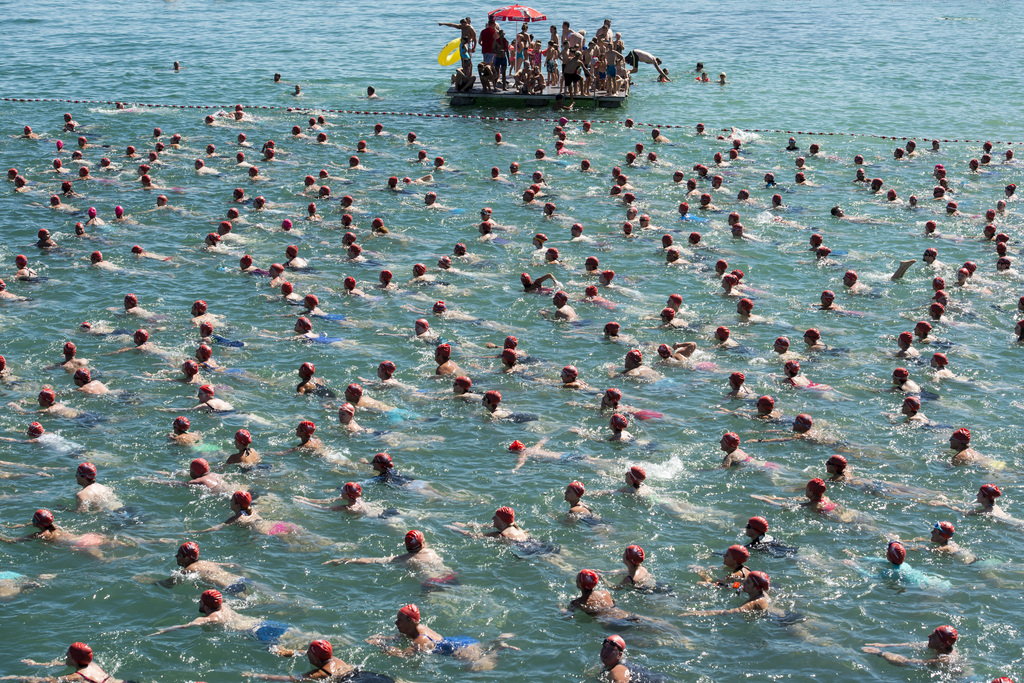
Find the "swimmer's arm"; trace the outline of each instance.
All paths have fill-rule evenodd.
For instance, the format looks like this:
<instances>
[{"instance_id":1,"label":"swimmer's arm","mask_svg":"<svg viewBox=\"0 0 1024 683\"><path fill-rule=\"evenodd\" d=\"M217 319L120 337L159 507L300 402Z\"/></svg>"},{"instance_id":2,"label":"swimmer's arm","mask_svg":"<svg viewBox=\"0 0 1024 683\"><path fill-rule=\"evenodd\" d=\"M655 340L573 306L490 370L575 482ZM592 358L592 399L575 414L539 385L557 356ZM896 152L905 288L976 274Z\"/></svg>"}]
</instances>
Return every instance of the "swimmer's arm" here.
<instances>
[{"instance_id":1,"label":"swimmer's arm","mask_svg":"<svg viewBox=\"0 0 1024 683\"><path fill-rule=\"evenodd\" d=\"M188 623L161 628L149 636L151 637L172 631L180 630L205 623L210 620L207 616L199 617Z\"/></svg>"},{"instance_id":2,"label":"swimmer's arm","mask_svg":"<svg viewBox=\"0 0 1024 683\"><path fill-rule=\"evenodd\" d=\"M341 558L335 559L322 563L324 565L351 564L387 564L395 562L398 556L388 556L390 557L376 558L363 557L359 558Z\"/></svg>"},{"instance_id":3,"label":"swimmer's arm","mask_svg":"<svg viewBox=\"0 0 1024 683\"><path fill-rule=\"evenodd\" d=\"M6 406L21 414L27 414L32 411L26 410L20 407L17 403L13 402L9 402Z\"/></svg>"},{"instance_id":4,"label":"swimmer's arm","mask_svg":"<svg viewBox=\"0 0 1024 683\"><path fill-rule=\"evenodd\" d=\"M222 529L228 525L226 521L225 523L218 524L212 527L195 532L196 533L206 533L211 532Z\"/></svg>"}]
</instances>

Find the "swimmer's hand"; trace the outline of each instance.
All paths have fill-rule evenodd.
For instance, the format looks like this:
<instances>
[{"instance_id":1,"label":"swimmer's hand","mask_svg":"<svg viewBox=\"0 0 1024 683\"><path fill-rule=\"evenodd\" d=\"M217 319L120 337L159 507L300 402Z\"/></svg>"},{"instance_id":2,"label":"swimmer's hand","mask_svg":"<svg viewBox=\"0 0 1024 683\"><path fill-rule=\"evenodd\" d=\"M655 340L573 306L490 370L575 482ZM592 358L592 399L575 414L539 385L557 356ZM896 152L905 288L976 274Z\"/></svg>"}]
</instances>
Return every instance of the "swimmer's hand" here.
<instances>
[{"instance_id":1,"label":"swimmer's hand","mask_svg":"<svg viewBox=\"0 0 1024 683\"><path fill-rule=\"evenodd\" d=\"M333 565L346 564L352 562L352 558L335 558L337 559L332 559L322 563L322 565Z\"/></svg>"},{"instance_id":2,"label":"swimmer's hand","mask_svg":"<svg viewBox=\"0 0 1024 683\"><path fill-rule=\"evenodd\" d=\"M881 655L881 650L876 647L866 646L861 648L864 653L876 655Z\"/></svg>"}]
</instances>

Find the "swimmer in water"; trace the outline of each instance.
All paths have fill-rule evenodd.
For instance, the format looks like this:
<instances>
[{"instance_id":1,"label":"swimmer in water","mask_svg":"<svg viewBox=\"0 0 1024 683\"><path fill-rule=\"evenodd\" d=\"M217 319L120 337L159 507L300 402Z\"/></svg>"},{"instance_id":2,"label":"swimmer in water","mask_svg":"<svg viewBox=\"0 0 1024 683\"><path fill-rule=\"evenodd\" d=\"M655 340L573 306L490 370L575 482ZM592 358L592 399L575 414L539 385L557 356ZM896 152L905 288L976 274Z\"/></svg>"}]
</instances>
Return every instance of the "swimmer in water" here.
<instances>
[{"instance_id":1,"label":"swimmer in water","mask_svg":"<svg viewBox=\"0 0 1024 683\"><path fill-rule=\"evenodd\" d=\"M653 575L648 569L642 566L646 557L645 552L641 546L633 544L627 547L623 552L622 561L626 568L626 574L614 588L626 588L631 587L648 591L653 590L658 585Z\"/></svg>"},{"instance_id":2,"label":"swimmer in water","mask_svg":"<svg viewBox=\"0 0 1024 683\"><path fill-rule=\"evenodd\" d=\"M928 542L929 546L921 546L915 547L907 546L907 550L920 550L925 549L939 554L953 557L966 564L971 564L978 559L971 551L961 547L952 539L955 533L955 526L950 521L942 521L934 524L929 538L917 538L911 540L918 542Z\"/></svg>"},{"instance_id":3,"label":"swimmer in water","mask_svg":"<svg viewBox=\"0 0 1024 683\"><path fill-rule=\"evenodd\" d=\"M156 583L165 587L172 587L186 579L197 579L202 583L213 586L226 593L233 595L238 595L251 590L253 586L253 581L243 576L227 571L226 567L234 568L238 565L208 561L200 559L200 549L198 544L192 540L181 544L177 550L175 558L176 564L180 569L171 576Z\"/></svg>"},{"instance_id":4,"label":"swimmer in water","mask_svg":"<svg viewBox=\"0 0 1024 683\"><path fill-rule=\"evenodd\" d=\"M109 487L96 482L97 474L97 467L88 461L78 465L76 472L76 482L81 488L76 494L76 501L75 512L80 513L94 510L103 511L114 511L124 506Z\"/></svg>"},{"instance_id":5,"label":"swimmer in water","mask_svg":"<svg viewBox=\"0 0 1024 683\"><path fill-rule=\"evenodd\" d=\"M354 434L362 432L369 431L357 423L354 418L355 408L352 404L345 402L338 410L339 422L348 434Z\"/></svg>"},{"instance_id":6,"label":"swimmer in water","mask_svg":"<svg viewBox=\"0 0 1024 683\"><path fill-rule=\"evenodd\" d=\"M690 569L702 577L701 583L713 584L718 587L731 587L737 581L742 581L752 571L744 565L750 557L750 553L747 547L739 545L732 545L723 554L723 565L726 569L726 577L719 579L714 578L711 570L705 569L698 566L691 566Z\"/></svg>"},{"instance_id":7,"label":"swimmer in water","mask_svg":"<svg viewBox=\"0 0 1024 683\"><path fill-rule=\"evenodd\" d=\"M52 415L68 419L73 419L86 414L81 411L61 403L56 403L56 394L52 388L48 386L44 386L37 396L37 402L39 406L39 411L31 411L23 409L16 403L13 402L6 404L12 409L22 414L28 414L34 412L44 413L48 415Z\"/></svg>"},{"instance_id":8,"label":"swimmer in water","mask_svg":"<svg viewBox=\"0 0 1024 683\"><path fill-rule=\"evenodd\" d=\"M203 458L195 458L190 462L187 480L167 480L158 482L172 486L194 486L203 487L211 493L228 493L238 488L228 484L220 474L211 471L208 461Z\"/></svg>"},{"instance_id":9,"label":"swimmer in water","mask_svg":"<svg viewBox=\"0 0 1024 683\"><path fill-rule=\"evenodd\" d=\"M594 514L592 510L585 504L581 500L585 492L585 487L580 481L573 481L567 487L562 499L569 504L569 509L567 515L569 521L598 521L601 519Z\"/></svg>"},{"instance_id":10,"label":"swimmer in water","mask_svg":"<svg viewBox=\"0 0 1024 683\"><path fill-rule=\"evenodd\" d=\"M313 668L301 676L264 674L251 672L243 674L244 676L274 681L319 680L360 680L361 674L372 676L372 681L378 681L382 683L394 683L394 680L389 677L371 672L366 672L334 656L331 644L327 640L320 639L311 641L304 651L300 649L291 649L275 646L271 651L278 656L291 657L305 654L309 663Z\"/></svg>"},{"instance_id":11,"label":"swimmer in water","mask_svg":"<svg viewBox=\"0 0 1024 683\"><path fill-rule=\"evenodd\" d=\"M89 645L81 642L75 642L69 646L64 661L56 660L49 662L39 662L29 659L23 659L22 663L39 667L53 667L63 665L74 668L74 672L56 678L48 677L43 678L35 677L4 676L8 680L16 680L28 682L61 681L69 681L91 683L127 683L107 673L94 661L93 651Z\"/></svg>"},{"instance_id":12,"label":"swimmer in water","mask_svg":"<svg viewBox=\"0 0 1024 683\"><path fill-rule=\"evenodd\" d=\"M744 386L745 381L745 377L744 373L738 372L732 372L729 378L729 390L725 395L729 398L745 399L753 396L754 392L749 388Z\"/></svg>"},{"instance_id":13,"label":"swimmer in water","mask_svg":"<svg viewBox=\"0 0 1024 683\"><path fill-rule=\"evenodd\" d=\"M469 529L467 524L458 522L446 526L450 529L465 536L472 538L493 538L508 543L520 542L529 540L531 536L516 523L514 509L507 506L497 508L492 518L493 531L487 532L482 532ZM472 526L477 530L483 527L475 522Z\"/></svg>"},{"instance_id":14,"label":"swimmer in water","mask_svg":"<svg viewBox=\"0 0 1024 683\"><path fill-rule=\"evenodd\" d=\"M955 643L958 639L958 632L953 626L945 625L935 628L929 636L926 642L917 642L890 644L880 643L870 643L861 648L863 652L881 657L891 664L902 666L917 666L931 668L946 668L957 663L959 655L953 651ZM894 648L897 647L911 647L931 651L926 659L910 658L890 652L883 651L882 648Z\"/></svg>"},{"instance_id":15,"label":"swimmer in water","mask_svg":"<svg viewBox=\"0 0 1024 683\"><path fill-rule=\"evenodd\" d=\"M372 398L365 395L362 386L356 383L352 383L347 386L345 392L345 400L349 403L356 407L372 411L385 413L395 409L394 407Z\"/></svg>"},{"instance_id":16,"label":"swimmer in water","mask_svg":"<svg viewBox=\"0 0 1024 683\"><path fill-rule=\"evenodd\" d=\"M197 396L200 403L187 409L188 411L197 410L203 410L213 412L232 412L234 409L231 404L221 399L215 398L213 386L207 384L203 384L198 389Z\"/></svg>"},{"instance_id":17,"label":"swimmer in water","mask_svg":"<svg viewBox=\"0 0 1024 683\"><path fill-rule=\"evenodd\" d=\"M780 507L801 507L819 513L833 514L838 506L826 496L827 486L821 478L814 478L807 483L804 497L788 498L777 496L767 496L755 494L750 494L752 498Z\"/></svg>"},{"instance_id":18,"label":"swimmer in water","mask_svg":"<svg viewBox=\"0 0 1024 683\"><path fill-rule=\"evenodd\" d=\"M342 486L342 494L337 498L325 500L316 500L301 496L294 496L295 500L323 509L333 511L341 511L358 516L365 516L375 512L362 499L362 487L358 483L348 482Z\"/></svg>"},{"instance_id":19,"label":"swimmer in water","mask_svg":"<svg viewBox=\"0 0 1024 683\"><path fill-rule=\"evenodd\" d=\"M966 428L959 428L952 433L949 439L949 444L954 453L951 464L955 466L970 464L974 464L979 462L988 460L976 450L970 447L971 436L970 431Z\"/></svg>"},{"instance_id":20,"label":"swimmer in water","mask_svg":"<svg viewBox=\"0 0 1024 683\"><path fill-rule=\"evenodd\" d=\"M196 533L207 533L220 530L229 526L236 525L246 528L260 535L276 536L280 535L287 536L303 531L301 526L286 522L265 520L251 507L252 495L247 491L238 490L233 493L230 500L230 506L233 514L221 524L202 530Z\"/></svg>"},{"instance_id":21,"label":"swimmer in water","mask_svg":"<svg viewBox=\"0 0 1024 683\"><path fill-rule=\"evenodd\" d=\"M55 525L53 513L45 509L40 509L34 513L30 524L25 526L33 526L38 530L21 538L11 539L0 536L0 541L11 543L36 540L63 546L71 550L84 553L96 559L104 559L100 548L106 546L122 546L127 544L97 533L74 534Z\"/></svg>"},{"instance_id":22,"label":"swimmer in water","mask_svg":"<svg viewBox=\"0 0 1024 683\"><path fill-rule=\"evenodd\" d=\"M192 446L200 442L203 439L199 433L189 431L191 424L187 417L179 416L172 422L172 432L168 434L168 439L175 444L183 446Z\"/></svg>"},{"instance_id":23,"label":"swimmer in water","mask_svg":"<svg viewBox=\"0 0 1024 683\"><path fill-rule=\"evenodd\" d=\"M83 367L76 370L73 377L74 384L79 392L92 395L100 395L109 393L109 389L101 382L92 379L90 369Z\"/></svg>"},{"instance_id":24,"label":"swimmer in water","mask_svg":"<svg viewBox=\"0 0 1024 683\"><path fill-rule=\"evenodd\" d=\"M669 680L660 675L654 674L643 667L626 660L624 656L626 644L622 637L618 635L610 635L603 641L600 653L600 658L604 673L609 683L641 683L645 682L658 683Z\"/></svg>"},{"instance_id":25,"label":"swimmer in water","mask_svg":"<svg viewBox=\"0 0 1024 683\"><path fill-rule=\"evenodd\" d=\"M309 393L325 397L333 397L334 393L326 388L324 381L314 376L315 372L315 365L309 362L305 362L299 367L298 372L301 381L296 388L296 393L302 395Z\"/></svg>"},{"instance_id":26,"label":"swimmer in water","mask_svg":"<svg viewBox=\"0 0 1024 683\"><path fill-rule=\"evenodd\" d=\"M624 361L624 367L622 371L610 373L610 377L622 376L652 382L662 378L662 374L651 368L643 365L643 355L641 351L637 349L632 349L626 355Z\"/></svg>"},{"instance_id":27,"label":"swimmer in water","mask_svg":"<svg viewBox=\"0 0 1024 683\"><path fill-rule=\"evenodd\" d=\"M786 546L778 542L775 537L768 535L769 525L767 518L756 516L749 519L744 529L745 536L752 540L744 546L749 550L754 550L767 553L775 557L781 557L793 555L797 552L798 548Z\"/></svg>"},{"instance_id":28,"label":"swimmer in water","mask_svg":"<svg viewBox=\"0 0 1024 683\"><path fill-rule=\"evenodd\" d=\"M239 464L247 466L251 466L260 462L261 458L260 454L254 449L251 446L253 438L250 432L244 429L238 429L234 436L234 445L238 451L228 457L224 464L226 465Z\"/></svg>"},{"instance_id":29,"label":"swimmer in water","mask_svg":"<svg viewBox=\"0 0 1024 683\"><path fill-rule=\"evenodd\" d=\"M281 622L265 620L240 614L225 604L221 592L210 588L202 593L199 600L199 610L202 615L188 623L161 628L148 637L152 637L174 631L197 626L215 626L225 630L244 632L259 641L270 646L278 645L283 639L292 640L304 636L295 629Z\"/></svg>"},{"instance_id":30,"label":"swimmer in water","mask_svg":"<svg viewBox=\"0 0 1024 683\"><path fill-rule=\"evenodd\" d=\"M715 616L731 614L738 614L752 612L762 612L768 610L771 605L770 597L768 593L770 589L770 579L766 573L759 571L749 571L742 580L738 592L742 591L748 595L745 603L737 608L725 609L681 612L679 616Z\"/></svg>"},{"instance_id":31,"label":"swimmer in water","mask_svg":"<svg viewBox=\"0 0 1024 683\"><path fill-rule=\"evenodd\" d=\"M452 657L466 663L468 669L472 671L481 671L492 670L496 665L496 651L502 649L519 649L502 643L501 638L510 637L511 634L502 634L498 640L486 647L479 640L465 636L444 637L422 623L419 608L414 604L408 604L399 609L395 625L399 633L394 636L377 635L365 640L369 645L381 647L383 654L405 658L410 658L422 653L432 653ZM408 647L402 648L392 643L407 641L410 643Z\"/></svg>"},{"instance_id":32,"label":"swimmer in water","mask_svg":"<svg viewBox=\"0 0 1024 683\"><path fill-rule=\"evenodd\" d=\"M445 566L441 557L431 548L427 547L423 533L417 530L411 530L406 533L404 540L406 552L402 554L378 558L361 557L332 559L321 564L327 565L350 564L393 564L405 566L413 573L422 578L434 578L446 575L450 575L451 571Z\"/></svg>"},{"instance_id":33,"label":"swimmer in water","mask_svg":"<svg viewBox=\"0 0 1024 683\"><path fill-rule=\"evenodd\" d=\"M632 613L617 607L609 591L605 590L597 590L600 582L598 573L589 569L583 569L578 572L576 578L576 585L582 594L570 602L566 610L567 615L572 616L578 611L594 618L604 626L620 628L635 625L642 625L656 628L662 625L668 626L665 622Z\"/></svg>"}]
</instances>

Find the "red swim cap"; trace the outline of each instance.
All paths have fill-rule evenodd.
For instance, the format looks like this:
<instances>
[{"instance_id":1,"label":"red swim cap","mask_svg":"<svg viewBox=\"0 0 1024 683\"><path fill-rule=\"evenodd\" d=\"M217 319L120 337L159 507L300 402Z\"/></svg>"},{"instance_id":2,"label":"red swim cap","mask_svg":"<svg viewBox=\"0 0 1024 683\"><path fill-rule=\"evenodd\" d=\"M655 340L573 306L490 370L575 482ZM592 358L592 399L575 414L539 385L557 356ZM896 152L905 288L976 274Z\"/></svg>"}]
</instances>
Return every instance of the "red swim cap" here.
<instances>
[{"instance_id":1,"label":"red swim cap","mask_svg":"<svg viewBox=\"0 0 1024 683\"><path fill-rule=\"evenodd\" d=\"M628 426L628 419L620 413L615 413L610 418L609 424L611 429L619 431L625 430Z\"/></svg>"},{"instance_id":2,"label":"red swim cap","mask_svg":"<svg viewBox=\"0 0 1024 683\"><path fill-rule=\"evenodd\" d=\"M568 484L567 488L573 491L578 497L582 497L585 493L585 487L580 481L574 481Z\"/></svg>"},{"instance_id":3,"label":"red swim cap","mask_svg":"<svg viewBox=\"0 0 1024 683\"><path fill-rule=\"evenodd\" d=\"M231 501L239 506L243 510L248 510L251 504L252 498L251 494L247 491L237 491L231 496Z\"/></svg>"},{"instance_id":4,"label":"red swim cap","mask_svg":"<svg viewBox=\"0 0 1024 683\"><path fill-rule=\"evenodd\" d=\"M394 466L391 456L385 452L378 452L373 458L371 462L375 465L379 465L387 469L393 468Z\"/></svg>"},{"instance_id":5,"label":"red swim cap","mask_svg":"<svg viewBox=\"0 0 1024 683\"><path fill-rule=\"evenodd\" d=\"M946 647L952 647L958 639L958 633L954 627L950 625L945 625L937 627L933 632L932 635L936 636Z\"/></svg>"},{"instance_id":6,"label":"red swim cap","mask_svg":"<svg viewBox=\"0 0 1024 683\"><path fill-rule=\"evenodd\" d=\"M219 591L211 589L203 592L200 598L200 605L209 608L211 612L219 610L221 608L223 600L222 595Z\"/></svg>"},{"instance_id":7,"label":"red swim cap","mask_svg":"<svg viewBox=\"0 0 1024 683\"><path fill-rule=\"evenodd\" d=\"M730 374L729 380L730 384L738 388L740 386L745 382L745 377L744 373L740 372L734 372Z\"/></svg>"},{"instance_id":8,"label":"red swim cap","mask_svg":"<svg viewBox=\"0 0 1024 683\"><path fill-rule=\"evenodd\" d=\"M886 559L895 565L902 565L906 558L906 550L902 544L897 541L893 541L888 544L888 547L886 553Z\"/></svg>"},{"instance_id":9,"label":"red swim cap","mask_svg":"<svg viewBox=\"0 0 1024 683\"><path fill-rule=\"evenodd\" d=\"M763 592L770 590L770 580L767 574L761 571L752 571L746 576Z\"/></svg>"},{"instance_id":10,"label":"red swim cap","mask_svg":"<svg viewBox=\"0 0 1024 683\"><path fill-rule=\"evenodd\" d=\"M143 329L139 329L134 333L133 338L136 345L140 346L146 343L149 338L149 334L147 330Z\"/></svg>"},{"instance_id":11,"label":"red swim cap","mask_svg":"<svg viewBox=\"0 0 1024 683\"><path fill-rule=\"evenodd\" d=\"M819 478L814 478L807 483L806 487L806 491L819 497L823 496L827 489L825 482Z\"/></svg>"},{"instance_id":12,"label":"red swim cap","mask_svg":"<svg viewBox=\"0 0 1024 683\"><path fill-rule=\"evenodd\" d=\"M300 434L307 436L311 436L315 432L316 428L315 424L311 421L306 420L299 423L297 430Z\"/></svg>"},{"instance_id":13,"label":"red swim cap","mask_svg":"<svg viewBox=\"0 0 1024 683\"><path fill-rule=\"evenodd\" d=\"M948 539L953 536L955 532L955 528L952 523L947 521L936 523L935 527L940 533L943 537Z\"/></svg>"},{"instance_id":14,"label":"red swim cap","mask_svg":"<svg viewBox=\"0 0 1024 683\"><path fill-rule=\"evenodd\" d=\"M642 467L635 465L630 467L626 476L636 484L641 484L647 477L646 471Z\"/></svg>"},{"instance_id":15,"label":"red swim cap","mask_svg":"<svg viewBox=\"0 0 1024 683\"><path fill-rule=\"evenodd\" d=\"M48 527L53 526L54 520L53 514L49 510L43 509L38 509L33 515L32 524L37 526Z\"/></svg>"},{"instance_id":16,"label":"red swim cap","mask_svg":"<svg viewBox=\"0 0 1024 683\"><path fill-rule=\"evenodd\" d=\"M577 574L576 581L576 586L582 590L593 590L599 585L599 576L595 571L588 569L583 569Z\"/></svg>"},{"instance_id":17,"label":"red swim cap","mask_svg":"<svg viewBox=\"0 0 1024 683\"><path fill-rule=\"evenodd\" d=\"M353 482L347 482L342 488L344 495L351 499L355 499L361 497L362 488L360 484Z\"/></svg>"},{"instance_id":18,"label":"red swim cap","mask_svg":"<svg viewBox=\"0 0 1024 683\"><path fill-rule=\"evenodd\" d=\"M77 381L81 381L84 385L91 381L91 374L88 368L79 368L74 374L73 378Z\"/></svg>"},{"instance_id":19,"label":"red swim cap","mask_svg":"<svg viewBox=\"0 0 1024 683\"><path fill-rule=\"evenodd\" d=\"M208 461L202 458L197 458L190 462L189 470L192 477L197 478L204 476L210 472L210 467Z\"/></svg>"},{"instance_id":20,"label":"red swim cap","mask_svg":"<svg viewBox=\"0 0 1024 683\"><path fill-rule=\"evenodd\" d=\"M750 558L750 553L748 549L741 545L732 545L725 551L725 555L730 556L740 565L744 564Z\"/></svg>"},{"instance_id":21,"label":"red swim cap","mask_svg":"<svg viewBox=\"0 0 1024 683\"><path fill-rule=\"evenodd\" d=\"M95 480L97 476L97 469L95 465L88 462L84 462L79 465L75 474L90 480Z\"/></svg>"},{"instance_id":22,"label":"red swim cap","mask_svg":"<svg viewBox=\"0 0 1024 683\"><path fill-rule=\"evenodd\" d=\"M612 635L605 638L604 643L611 643L621 651L619 652L624 652L626 648L625 642L621 636L617 635Z\"/></svg>"},{"instance_id":23,"label":"red swim cap","mask_svg":"<svg viewBox=\"0 0 1024 683\"><path fill-rule=\"evenodd\" d=\"M759 516L755 516L748 519L747 526L761 534L767 533L769 526L769 522L763 517Z\"/></svg>"},{"instance_id":24,"label":"red swim cap","mask_svg":"<svg viewBox=\"0 0 1024 683\"><path fill-rule=\"evenodd\" d=\"M946 355L942 353L935 353L932 358L936 365L941 367L945 367L949 363L948 359Z\"/></svg>"},{"instance_id":25,"label":"red swim cap","mask_svg":"<svg viewBox=\"0 0 1024 683\"><path fill-rule=\"evenodd\" d=\"M989 498L993 499L997 498L1001 496L1001 491L996 485L992 484L983 484L979 489L979 493Z\"/></svg>"},{"instance_id":26,"label":"red swim cap","mask_svg":"<svg viewBox=\"0 0 1024 683\"><path fill-rule=\"evenodd\" d=\"M308 379L312 377L315 373L315 365L309 362L305 362L299 367L298 374L304 379Z\"/></svg>"},{"instance_id":27,"label":"red swim cap","mask_svg":"<svg viewBox=\"0 0 1024 683\"><path fill-rule=\"evenodd\" d=\"M398 614L403 615L414 622L420 622L420 609L414 604L408 604L399 609Z\"/></svg>"},{"instance_id":28,"label":"red swim cap","mask_svg":"<svg viewBox=\"0 0 1024 683\"><path fill-rule=\"evenodd\" d=\"M409 530L405 536L404 541L406 548L408 552L417 552L423 548L424 541L424 537L423 533L417 530Z\"/></svg>"},{"instance_id":29,"label":"red swim cap","mask_svg":"<svg viewBox=\"0 0 1024 683\"><path fill-rule=\"evenodd\" d=\"M244 429L239 429L236 433L234 437L235 442L248 446L252 443L252 437L249 431Z\"/></svg>"},{"instance_id":30,"label":"red swim cap","mask_svg":"<svg viewBox=\"0 0 1024 683\"><path fill-rule=\"evenodd\" d=\"M506 506L501 506L495 512L495 516L508 525L514 524L515 518L515 512L513 508Z\"/></svg>"},{"instance_id":31,"label":"red swim cap","mask_svg":"<svg viewBox=\"0 0 1024 683\"><path fill-rule=\"evenodd\" d=\"M798 424L805 427L809 428L813 426L813 421L812 417L808 414L798 414L794 420L794 426Z\"/></svg>"},{"instance_id":32,"label":"red swim cap","mask_svg":"<svg viewBox=\"0 0 1024 683\"><path fill-rule=\"evenodd\" d=\"M496 405L500 403L502 398L501 393L496 390L490 390L485 393L483 399L484 401L489 402Z\"/></svg>"},{"instance_id":33,"label":"red swim cap","mask_svg":"<svg viewBox=\"0 0 1024 683\"><path fill-rule=\"evenodd\" d=\"M190 422L188 418L183 416L180 416L175 418L173 422L173 428L176 432L183 433L187 432L190 427Z\"/></svg>"},{"instance_id":34,"label":"red swim cap","mask_svg":"<svg viewBox=\"0 0 1024 683\"><path fill-rule=\"evenodd\" d=\"M70 645L67 651L67 657L71 659L77 666L88 666L93 660L93 652L90 646L81 642L75 642Z\"/></svg>"},{"instance_id":35,"label":"red swim cap","mask_svg":"<svg viewBox=\"0 0 1024 683\"><path fill-rule=\"evenodd\" d=\"M38 395L38 403L43 407L47 407L51 406L55 403L56 397L55 392L49 388L43 388Z\"/></svg>"},{"instance_id":36,"label":"red swim cap","mask_svg":"<svg viewBox=\"0 0 1024 683\"><path fill-rule=\"evenodd\" d=\"M184 557L195 561L199 559L199 545L195 542L189 541L180 545L177 554L181 555Z\"/></svg>"},{"instance_id":37,"label":"red swim cap","mask_svg":"<svg viewBox=\"0 0 1024 683\"><path fill-rule=\"evenodd\" d=\"M741 441L739 436L734 432L727 432L723 434L721 441L727 446L734 449L738 447Z\"/></svg>"},{"instance_id":38,"label":"red swim cap","mask_svg":"<svg viewBox=\"0 0 1024 683\"><path fill-rule=\"evenodd\" d=\"M324 661L330 660L333 656L333 650L331 645L328 641L320 639L312 641L307 648L307 653L312 654L317 660Z\"/></svg>"},{"instance_id":39,"label":"red swim cap","mask_svg":"<svg viewBox=\"0 0 1024 683\"><path fill-rule=\"evenodd\" d=\"M624 552L624 560L633 565L639 565L643 563L645 559L645 553L642 547L638 545L629 545Z\"/></svg>"},{"instance_id":40,"label":"red swim cap","mask_svg":"<svg viewBox=\"0 0 1024 683\"><path fill-rule=\"evenodd\" d=\"M951 438L965 443L969 443L971 438L971 434L968 428L959 428L952 433Z\"/></svg>"},{"instance_id":41,"label":"red swim cap","mask_svg":"<svg viewBox=\"0 0 1024 683\"><path fill-rule=\"evenodd\" d=\"M844 456L837 454L833 454L826 462L826 467L830 466L834 468L837 473L842 473L846 468L848 463L846 458Z\"/></svg>"}]
</instances>

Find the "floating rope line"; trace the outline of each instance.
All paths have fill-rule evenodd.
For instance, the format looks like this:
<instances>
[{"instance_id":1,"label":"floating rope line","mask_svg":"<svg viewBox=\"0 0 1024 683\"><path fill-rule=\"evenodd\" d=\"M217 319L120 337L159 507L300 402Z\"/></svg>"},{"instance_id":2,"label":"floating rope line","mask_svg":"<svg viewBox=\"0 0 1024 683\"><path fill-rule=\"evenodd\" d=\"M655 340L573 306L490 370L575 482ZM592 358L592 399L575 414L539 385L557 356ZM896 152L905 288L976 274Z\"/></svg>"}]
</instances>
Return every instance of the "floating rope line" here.
<instances>
[{"instance_id":1,"label":"floating rope line","mask_svg":"<svg viewBox=\"0 0 1024 683\"><path fill-rule=\"evenodd\" d=\"M562 119L548 118L529 118L411 112L330 109L313 107L305 108L270 105L242 105L243 109L278 110L290 112L318 112L382 116L398 116L422 118L445 118L508 122L539 122L558 123ZM755 129L745 128L743 132L786 134L793 135L869 137L878 139L898 141L911 140L929 142L933 140L948 143L963 143L1022 144L1009 141L989 141L966 139L947 139L846 132L830 132L772 129ZM22 98L0 97L0 101L13 102L50 102L86 104L128 105L149 108L192 109L234 109L236 105L185 105L150 103L134 103L110 101L52 98ZM568 123L615 124L630 128L687 129L693 127L688 125L642 123L629 119L618 121L567 119ZM721 128L720 132L729 132L733 128Z\"/></svg>"}]
</instances>

